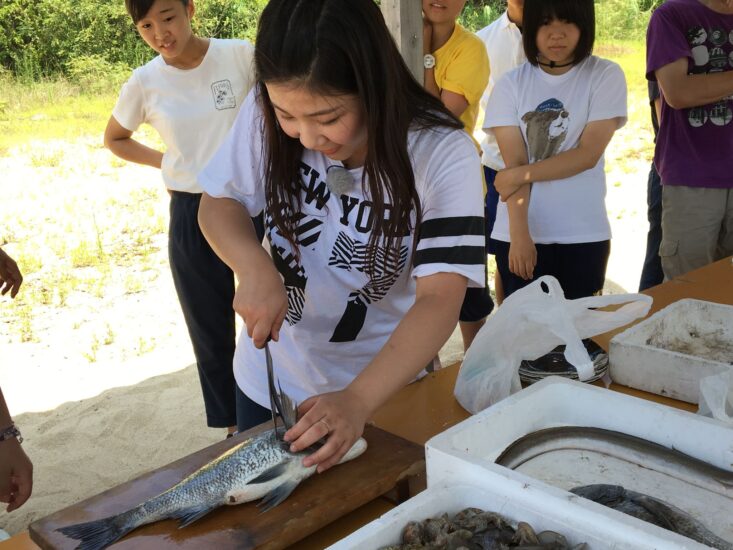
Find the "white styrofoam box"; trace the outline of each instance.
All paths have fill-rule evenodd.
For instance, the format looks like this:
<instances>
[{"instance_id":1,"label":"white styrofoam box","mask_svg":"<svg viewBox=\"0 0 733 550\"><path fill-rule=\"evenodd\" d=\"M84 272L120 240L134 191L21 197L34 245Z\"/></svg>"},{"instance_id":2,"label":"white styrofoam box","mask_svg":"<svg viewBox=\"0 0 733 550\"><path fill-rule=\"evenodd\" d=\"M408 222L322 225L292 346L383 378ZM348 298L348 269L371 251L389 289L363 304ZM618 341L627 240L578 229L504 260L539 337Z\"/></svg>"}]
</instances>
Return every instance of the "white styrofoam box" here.
<instances>
[{"instance_id":1,"label":"white styrofoam box","mask_svg":"<svg viewBox=\"0 0 733 550\"><path fill-rule=\"evenodd\" d=\"M596 511L610 520L634 527L663 540L678 536L668 531L589 501L578 498L566 491L569 487L554 483L555 479L545 471L542 476L530 475L495 464L495 460L510 445L525 435L548 428L567 426L593 427L625 433L673 449L728 471L733 471L733 430L720 422L609 390L552 376L517 393L429 440L426 445L428 486L465 483L467 468L486 472L486 479L496 474L519 483L533 483L558 499L574 499L578 506ZM703 499L702 505L709 507L693 516L705 518L705 525L721 536L731 538L733 526L729 512L731 487L716 497L727 503L722 509L713 499ZM627 489L645 492L645 486L635 485L639 480L652 479L653 475L640 464L639 471L625 478L594 481L584 480L576 485L595 482L622 484L628 481Z\"/></svg>"},{"instance_id":2,"label":"white styrofoam box","mask_svg":"<svg viewBox=\"0 0 733 550\"><path fill-rule=\"evenodd\" d=\"M576 497L559 499L531 483L524 483L486 472L474 466L465 472L475 474L482 482L478 485L468 478L464 479L464 484L452 485L433 485L426 490L331 546L328 550L373 550L400 543L404 527L411 521L420 521L446 513L453 515L470 506L500 514L515 526L520 520L529 523L536 532L550 530L562 534L573 545L585 542L590 550L613 549L655 549L659 550L700 549L707 547L674 534L666 540L658 538L642 529L614 521L597 512L575 505Z\"/></svg>"},{"instance_id":3,"label":"white styrofoam box","mask_svg":"<svg viewBox=\"0 0 733 550\"><path fill-rule=\"evenodd\" d=\"M478 413L432 438L426 444L428 477L431 473L430 453L434 450L448 451L495 466L494 461L504 449L521 437L546 428L565 426L593 427L620 432L662 445L726 470L733 471L733 430L719 421L610 390L558 377L548 377Z\"/></svg>"},{"instance_id":4,"label":"white styrofoam box","mask_svg":"<svg viewBox=\"0 0 733 550\"><path fill-rule=\"evenodd\" d=\"M691 299L684 299L673 303L648 318L614 337L610 342L609 351L610 374L612 379L620 384L692 403L699 403L699 383L702 378L733 369L733 306Z\"/></svg>"}]
</instances>

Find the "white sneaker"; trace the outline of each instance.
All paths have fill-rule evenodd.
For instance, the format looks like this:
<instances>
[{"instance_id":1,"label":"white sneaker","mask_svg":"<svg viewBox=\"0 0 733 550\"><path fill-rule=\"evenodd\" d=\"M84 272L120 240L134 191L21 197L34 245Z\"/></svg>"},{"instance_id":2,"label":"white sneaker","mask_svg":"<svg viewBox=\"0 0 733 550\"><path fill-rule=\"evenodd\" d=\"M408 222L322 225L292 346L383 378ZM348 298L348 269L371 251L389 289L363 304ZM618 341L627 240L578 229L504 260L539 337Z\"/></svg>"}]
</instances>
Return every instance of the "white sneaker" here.
<instances>
[{"instance_id":1,"label":"white sneaker","mask_svg":"<svg viewBox=\"0 0 733 550\"><path fill-rule=\"evenodd\" d=\"M0 541L10 539L10 535L5 531L2 529L0 529Z\"/></svg>"}]
</instances>

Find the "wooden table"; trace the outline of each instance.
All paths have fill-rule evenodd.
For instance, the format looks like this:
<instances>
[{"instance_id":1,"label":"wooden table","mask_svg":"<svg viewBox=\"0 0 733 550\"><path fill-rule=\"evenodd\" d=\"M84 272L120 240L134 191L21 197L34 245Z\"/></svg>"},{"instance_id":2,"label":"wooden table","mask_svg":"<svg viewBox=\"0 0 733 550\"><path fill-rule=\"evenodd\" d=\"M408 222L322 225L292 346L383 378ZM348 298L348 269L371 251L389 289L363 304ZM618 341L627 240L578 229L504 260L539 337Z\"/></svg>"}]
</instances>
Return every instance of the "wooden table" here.
<instances>
[{"instance_id":1,"label":"wooden table","mask_svg":"<svg viewBox=\"0 0 733 550\"><path fill-rule=\"evenodd\" d=\"M453 388L460 366L456 364L429 375L401 390L380 409L373 419L376 426L421 445L433 436L467 418L469 414L453 398ZM733 263L727 258L645 291L654 298L650 314L682 298L692 298L733 305ZM307 550L323 548L337 541L391 509L395 505L383 498L378 498L339 519L299 543L297 548ZM678 408L694 411L697 406L634 389L612 384L611 389ZM0 550L38 550L29 538L26 532L0 544ZM626 328L626 326L594 338L602 348L607 349L611 337Z\"/></svg>"},{"instance_id":2,"label":"wooden table","mask_svg":"<svg viewBox=\"0 0 733 550\"><path fill-rule=\"evenodd\" d=\"M456 364L432 374L400 391L380 409L374 420L378 427L412 441L423 444L432 437L470 416L457 402L453 396L453 390L460 365ZM644 292L655 298L649 315L682 298L692 298L733 305L733 262L728 258L652 288ZM375 519L394 506L378 500L365 506L301 542L297 547L309 550L321 549L345 537L359 527ZM689 411L696 411L698 406L691 404L612 383L609 389ZM598 336L594 340L607 351L611 337L628 327L621 328ZM603 385L600 381L595 385Z\"/></svg>"},{"instance_id":3,"label":"wooden table","mask_svg":"<svg viewBox=\"0 0 733 550\"><path fill-rule=\"evenodd\" d=\"M175 520L159 521L135 529L114 546L121 549L138 550L197 550L201 548L228 550L255 548L278 550L296 544L306 535L317 532L335 520L347 515L359 507L387 494L398 504L425 489L425 458L422 446L371 425L366 427L363 436L369 445L363 456L303 481L283 503L265 513L252 503L238 506L223 506L184 529L179 529ZM272 426L267 422L228 440L222 441L83 501L67 507L32 523L29 528L31 539L43 549L74 550L80 543L58 532L60 528L109 517L132 509L166 490L242 442L268 429Z\"/></svg>"}]
</instances>

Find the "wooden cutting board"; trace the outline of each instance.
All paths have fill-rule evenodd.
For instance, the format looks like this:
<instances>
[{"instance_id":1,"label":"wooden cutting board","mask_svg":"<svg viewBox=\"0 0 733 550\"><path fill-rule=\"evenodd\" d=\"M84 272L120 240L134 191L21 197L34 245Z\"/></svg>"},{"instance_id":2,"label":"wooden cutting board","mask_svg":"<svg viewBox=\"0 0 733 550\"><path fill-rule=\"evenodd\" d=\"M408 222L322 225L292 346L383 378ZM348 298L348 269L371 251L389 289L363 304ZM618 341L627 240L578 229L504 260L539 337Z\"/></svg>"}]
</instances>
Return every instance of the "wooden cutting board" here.
<instances>
[{"instance_id":1,"label":"wooden cutting board","mask_svg":"<svg viewBox=\"0 0 733 550\"><path fill-rule=\"evenodd\" d=\"M167 520L140 527L115 544L114 549L154 550L215 548L220 550L257 548L280 549L293 544L379 496L388 493L405 500L424 487L425 464L423 447L372 426L367 426L364 433L369 448L361 457L305 480L282 504L263 514L253 503L221 507L184 529L178 529L175 521ZM31 539L43 549L75 549L79 542L68 538L56 530L61 527L102 518L125 511L162 492L245 438L270 427L269 423L210 447L30 524ZM83 476L83 464L78 475Z\"/></svg>"}]
</instances>

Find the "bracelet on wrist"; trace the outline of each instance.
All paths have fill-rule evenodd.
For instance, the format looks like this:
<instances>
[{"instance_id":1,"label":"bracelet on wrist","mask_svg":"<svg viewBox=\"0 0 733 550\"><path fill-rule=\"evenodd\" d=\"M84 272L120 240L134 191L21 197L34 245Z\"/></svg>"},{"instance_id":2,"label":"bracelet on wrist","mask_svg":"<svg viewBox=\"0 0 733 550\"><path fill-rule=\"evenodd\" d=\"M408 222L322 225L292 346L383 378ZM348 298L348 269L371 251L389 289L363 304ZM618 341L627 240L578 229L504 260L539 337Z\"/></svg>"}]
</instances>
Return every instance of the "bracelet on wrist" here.
<instances>
[{"instance_id":1,"label":"bracelet on wrist","mask_svg":"<svg viewBox=\"0 0 733 550\"><path fill-rule=\"evenodd\" d=\"M17 427L12 423L10 426L0 431L0 442L13 438L17 439L18 443L22 443L23 439L20 432Z\"/></svg>"}]
</instances>

